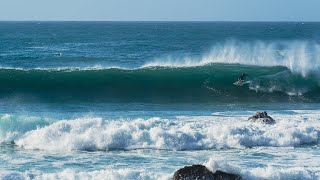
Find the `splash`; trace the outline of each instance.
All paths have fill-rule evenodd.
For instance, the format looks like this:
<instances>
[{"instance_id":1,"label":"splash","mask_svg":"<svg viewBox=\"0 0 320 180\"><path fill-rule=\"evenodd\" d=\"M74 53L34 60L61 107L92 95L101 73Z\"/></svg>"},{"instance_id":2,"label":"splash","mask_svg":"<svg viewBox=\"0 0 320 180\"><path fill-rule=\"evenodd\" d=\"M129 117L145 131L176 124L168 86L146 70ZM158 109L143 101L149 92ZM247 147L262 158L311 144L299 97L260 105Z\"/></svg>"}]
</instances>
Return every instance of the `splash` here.
<instances>
[{"instance_id":1,"label":"splash","mask_svg":"<svg viewBox=\"0 0 320 180\"><path fill-rule=\"evenodd\" d=\"M143 67L157 66L174 67L181 67L202 66L207 64L216 63L238 64L260 66L281 66L286 67L295 73L298 73L305 77L314 72L319 73L320 71L320 44L308 41L290 41L268 42L260 41L250 42L232 41L228 41L223 44L218 44L214 46L210 52L198 58L194 57L189 57L179 58L169 57L162 59L156 59L150 62L147 62Z\"/></svg>"},{"instance_id":2,"label":"splash","mask_svg":"<svg viewBox=\"0 0 320 180\"><path fill-rule=\"evenodd\" d=\"M246 117L239 117L235 118L202 116L196 117L185 117L182 119L163 119L159 118L124 120L104 120L101 118L81 118L73 120L62 120L47 126L27 132L21 137L14 141L17 145L27 149L39 149L51 151L75 151L79 150L90 151L103 151L124 150L147 149L153 149L173 151L186 150L199 150L220 149L237 148L241 149L249 147L263 146L270 147L285 147L310 145L319 144L320 130L320 125L315 116L311 114L308 122L302 121L298 115L293 117L290 122L286 120L290 117L284 116L273 117L278 120L277 126L271 126L248 122Z\"/></svg>"}]
</instances>

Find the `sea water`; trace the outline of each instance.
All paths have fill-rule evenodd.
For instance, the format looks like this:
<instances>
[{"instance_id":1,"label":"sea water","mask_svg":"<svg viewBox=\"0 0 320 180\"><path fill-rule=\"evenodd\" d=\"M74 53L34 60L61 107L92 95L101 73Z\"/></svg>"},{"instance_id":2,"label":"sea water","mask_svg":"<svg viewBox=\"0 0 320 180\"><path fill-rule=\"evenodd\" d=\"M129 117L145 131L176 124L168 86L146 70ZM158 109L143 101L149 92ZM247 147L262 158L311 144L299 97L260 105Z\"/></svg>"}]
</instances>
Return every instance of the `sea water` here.
<instances>
[{"instance_id":1,"label":"sea water","mask_svg":"<svg viewBox=\"0 0 320 180\"><path fill-rule=\"evenodd\" d=\"M0 179L170 179L175 171L187 165L201 164L213 171L220 170L241 175L245 179L320 179L320 23L302 22L162 22L0 22ZM248 117L254 115L257 111L265 111L277 121L274 125L261 124L248 121ZM242 86L233 85L242 72L247 73L250 83Z\"/></svg>"}]
</instances>

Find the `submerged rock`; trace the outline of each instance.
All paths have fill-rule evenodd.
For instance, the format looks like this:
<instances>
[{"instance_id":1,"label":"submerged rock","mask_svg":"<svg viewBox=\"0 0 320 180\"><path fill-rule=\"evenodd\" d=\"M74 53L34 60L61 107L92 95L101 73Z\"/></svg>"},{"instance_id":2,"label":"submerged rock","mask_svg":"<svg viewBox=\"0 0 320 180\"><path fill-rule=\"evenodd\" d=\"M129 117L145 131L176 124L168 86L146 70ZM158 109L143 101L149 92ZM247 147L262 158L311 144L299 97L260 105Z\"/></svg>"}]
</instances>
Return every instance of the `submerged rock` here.
<instances>
[{"instance_id":1,"label":"submerged rock","mask_svg":"<svg viewBox=\"0 0 320 180\"><path fill-rule=\"evenodd\" d=\"M274 119L272 117L268 116L266 112L258 112L253 116L248 118L248 120L250 120L252 122L257 122L265 124L274 124L276 123Z\"/></svg>"},{"instance_id":2,"label":"submerged rock","mask_svg":"<svg viewBox=\"0 0 320 180\"><path fill-rule=\"evenodd\" d=\"M221 171L217 171L214 173L213 173L204 166L202 165L194 165L190 166L185 166L185 167L180 169L174 173L173 178L173 180L217 180L241 180L241 176L233 174L227 173Z\"/></svg>"}]
</instances>

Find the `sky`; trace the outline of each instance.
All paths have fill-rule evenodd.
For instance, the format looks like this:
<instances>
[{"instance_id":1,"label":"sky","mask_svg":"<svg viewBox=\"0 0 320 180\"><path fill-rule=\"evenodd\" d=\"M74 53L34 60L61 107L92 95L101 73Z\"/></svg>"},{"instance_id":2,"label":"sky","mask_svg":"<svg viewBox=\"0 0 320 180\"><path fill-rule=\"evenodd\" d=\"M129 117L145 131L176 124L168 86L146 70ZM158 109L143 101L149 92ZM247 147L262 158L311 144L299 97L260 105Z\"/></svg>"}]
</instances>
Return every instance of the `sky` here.
<instances>
[{"instance_id":1,"label":"sky","mask_svg":"<svg viewBox=\"0 0 320 180\"><path fill-rule=\"evenodd\" d=\"M0 0L0 20L17 21L31 20L34 21L320 21L320 0Z\"/></svg>"}]
</instances>

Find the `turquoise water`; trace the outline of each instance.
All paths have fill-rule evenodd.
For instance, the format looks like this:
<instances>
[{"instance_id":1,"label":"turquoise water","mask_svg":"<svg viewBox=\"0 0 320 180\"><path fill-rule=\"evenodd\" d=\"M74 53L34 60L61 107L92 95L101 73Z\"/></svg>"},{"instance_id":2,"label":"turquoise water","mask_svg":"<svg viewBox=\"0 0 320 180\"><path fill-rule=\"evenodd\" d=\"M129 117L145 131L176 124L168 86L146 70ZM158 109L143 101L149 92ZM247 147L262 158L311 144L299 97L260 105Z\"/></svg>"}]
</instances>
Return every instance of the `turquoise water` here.
<instances>
[{"instance_id":1,"label":"turquoise water","mask_svg":"<svg viewBox=\"0 0 320 180\"><path fill-rule=\"evenodd\" d=\"M246 179L320 179L320 156L319 152L320 122L320 32L320 23L283 22L281 23L211 22L10 22L0 22L0 179L170 179L176 170L187 165L202 164L213 170L220 170L239 174ZM248 118L257 111L267 111L276 121L276 125L267 125L248 122ZM250 75L246 79L251 82L241 87L232 85L243 71Z\"/></svg>"}]
</instances>

